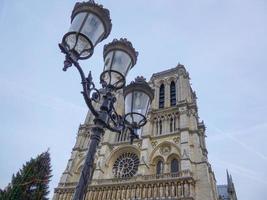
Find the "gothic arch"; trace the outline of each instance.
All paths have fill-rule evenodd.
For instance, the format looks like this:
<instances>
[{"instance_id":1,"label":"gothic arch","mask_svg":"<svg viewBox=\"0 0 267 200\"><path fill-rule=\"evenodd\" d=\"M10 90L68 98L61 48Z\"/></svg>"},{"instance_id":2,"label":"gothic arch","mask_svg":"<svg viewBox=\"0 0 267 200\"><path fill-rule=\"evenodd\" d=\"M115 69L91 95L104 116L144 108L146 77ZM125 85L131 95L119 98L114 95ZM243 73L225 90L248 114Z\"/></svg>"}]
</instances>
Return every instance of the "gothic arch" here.
<instances>
[{"instance_id":1,"label":"gothic arch","mask_svg":"<svg viewBox=\"0 0 267 200\"><path fill-rule=\"evenodd\" d=\"M115 162L116 159L123 153L128 152L136 153L140 160L140 152L138 148L136 146L127 144L128 145L122 145L119 147L111 151L107 159L106 160L105 165L108 166L110 165L108 164Z\"/></svg>"},{"instance_id":2,"label":"gothic arch","mask_svg":"<svg viewBox=\"0 0 267 200\"><path fill-rule=\"evenodd\" d=\"M159 97L158 102L159 100L158 105L159 103L159 108L164 108L165 104L164 106L165 102L165 92L166 94L165 89L165 84L162 83L159 88Z\"/></svg>"},{"instance_id":3,"label":"gothic arch","mask_svg":"<svg viewBox=\"0 0 267 200\"><path fill-rule=\"evenodd\" d=\"M169 141L165 141L161 143L156 146L151 153L149 159L149 163L153 165L153 160L158 156L160 156L164 158L165 157L166 159L166 155L168 157L170 155L174 154L178 155L178 159L179 158L181 157L180 150L177 146L177 144L175 144ZM170 147L170 152L168 154L164 155L164 152L160 152L162 146L163 147L165 146Z\"/></svg>"},{"instance_id":4,"label":"gothic arch","mask_svg":"<svg viewBox=\"0 0 267 200\"><path fill-rule=\"evenodd\" d=\"M170 164L172 159L177 159L179 161L180 160L180 156L179 155L175 153L172 153L167 157L166 162L168 164Z\"/></svg>"},{"instance_id":5,"label":"gothic arch","mask_svg":"<svg viewBox=\"0 0 267 200\"><path fill-rule=\"evenodd\" d=\"M173 81L176 85L178 78L177 76L176 76L172 76L167 79L167 84L169 84Z\"/></svg>"},{"instance_id":6,"label":"gothic arch","mask_svg":"<svg viewBox=\"0 0 267 200\"><path fill-rule=\"evenodd\" d=\"M84 153L80 152L78 152L76 159L74 161L74 168L73 172L77 174L79 174L83 165L84 165L85 157L86 155Z\"/></svg>"},{"instance_id":7,"label":"gothic arch","mask_svg":"<svg viewBox=\"0 0 267 200\"><path fill-rule=\"evenodd\" d=\"M76 162L74 173L79 174L81 173L83 165L84 165L85 159L86 154L82 154L84 155ZM96 168L95 162L93 165L93 168ZM95 161L96 160L98 159L96 155Z\"/></svg>"},{"instance_id":8,"label":"gothic arch","mask_svg":"<svg viewBox=\"0 0 267 200\"><path fill-rule=\"evenodd\" d=\"M161 161L159 160L163 161L164 164L165 160L163 156L159 155L155 156L157 157L154 157L151 163L152 165L156 165L158 161Z\"/></svg>"}]
</instances>

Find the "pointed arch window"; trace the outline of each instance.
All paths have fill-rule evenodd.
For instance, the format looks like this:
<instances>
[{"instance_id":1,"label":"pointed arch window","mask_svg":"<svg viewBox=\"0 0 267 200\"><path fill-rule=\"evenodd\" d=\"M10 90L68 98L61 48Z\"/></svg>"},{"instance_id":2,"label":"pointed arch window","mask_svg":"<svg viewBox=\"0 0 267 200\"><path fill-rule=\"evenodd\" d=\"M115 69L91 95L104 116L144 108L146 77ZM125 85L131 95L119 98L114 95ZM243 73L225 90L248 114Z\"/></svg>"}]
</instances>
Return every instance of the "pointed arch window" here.
<instances>
[{"instance_id":1,"label":"pointed arch window","mask_svg":"<svg viewBox=\"0 0 267 200\"><path fill-rule=\"evenodd\" d=\"M177 159L173 159L171 162L171 173L177 173L179 170L179 164Z\"/></svg>"},{"instance_id":2,"label":"pointed arch window","mask_svg":"<svg viewBox=\"0 0 267 200\"><path fill-rule=\"evenodd\" d=\"M162 132L162 120L160 120L159 123L159 133L161 136Z\"/></svg>"},{"instance_id":3,"label":"pointed arch window","mask_svg":"<svg viewBox=\"0 0 267 200\"><path fill-rule=\"evenodd\" d=\"M164 84L161 84L159 92L159 108L164 108L164 103L165 93L165 89Z\"/></svg>"},{"instance_id":4,"label":"pointed arch window","mask_svg":"<svg viewBox=\"0 0 267 200\"><path fill-rule=\"evenodd\" d=\"M172 117L170 119L170 132L173 132L173 127L174 121Z\"/></svg>"},{"instance_id":5,"label":"pointed arch window","mask_svg":"<svg viewBox=\"0 0 267 200\"><path fill-rule=\"evenodd\" d=\"M171 106L175 106L176 104L176 87L174 81L172 81L170 85L170 104Z\"/></svg>"},{"instance_id":6,"label":"pointed arch window","mask_svg":"<svg viewBox=\"0 0 267 200\"><path fill-rule=\"evenodd\" d=\"M164 168L162 159L161 161L160 159L157 163L156 170L156 174L159 175L159 174L163 174L163 170Z\"/></svg>"}]
</instances>

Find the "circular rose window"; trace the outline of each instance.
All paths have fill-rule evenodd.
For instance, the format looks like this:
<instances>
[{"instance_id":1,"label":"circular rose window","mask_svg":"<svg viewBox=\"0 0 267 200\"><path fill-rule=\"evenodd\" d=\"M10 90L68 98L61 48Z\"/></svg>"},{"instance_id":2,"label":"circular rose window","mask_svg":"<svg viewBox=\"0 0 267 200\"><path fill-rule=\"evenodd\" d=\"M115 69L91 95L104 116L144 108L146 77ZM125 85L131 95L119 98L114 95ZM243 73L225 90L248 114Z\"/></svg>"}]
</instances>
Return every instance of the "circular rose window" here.
<instances>
[{"instance_id":1,"label":"circular rose window","mask_svg":"<svg viewBox=\"0 0 267 200\"><path fill-rule=\"evenodd\" d=\"M129 178L136 174L138 169L139 162L140 162L138 157L136 154L132 153L123 153L118 157L113 166L113 175L114 173L115 177L122 178Z\"/></svg>"}]
</instances>

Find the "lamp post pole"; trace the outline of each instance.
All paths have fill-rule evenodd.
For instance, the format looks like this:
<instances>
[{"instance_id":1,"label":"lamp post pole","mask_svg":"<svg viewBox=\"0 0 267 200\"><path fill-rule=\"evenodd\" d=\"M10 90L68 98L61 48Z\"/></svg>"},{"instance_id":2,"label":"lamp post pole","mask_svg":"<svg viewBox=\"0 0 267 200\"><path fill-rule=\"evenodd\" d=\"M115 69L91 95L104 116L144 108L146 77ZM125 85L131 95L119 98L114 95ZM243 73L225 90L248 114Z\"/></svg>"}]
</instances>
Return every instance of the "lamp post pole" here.
<instances>
[{"instance_id":1,"label":"lamp post pole","mask_svg":"<svg viewBox=\"0 0 267 200\"><path fill-rule=\"evenodd\" d=\"M133 47L131 43L126 39L114 40L110 43L104 46L104 68L99 80L102 85L102 90L96 89L92 79L91 73L86 77L83 70L79 64L79 59L87 59L92 56L94 48L96 45L108 36L111 30L111 22L108 10L97 4L92 0L86 2L76 3L71 18L71 26L69 31L64 36L59 46L61 50L65 55L65 58L63 71L67 71L68 68L74 66L80 74L83 91L82 92L84 99L89 109L94 116L94 126L91 131L89 146L85 159L84 165L77 185L73 196L73 200L83 200L87 189L92 180L94 160L97 148L106 129L118 133L126 131L130 132L131 144L134 138L138 138L137 130L146 124L146 115L151 102L154 96L153 91L146 82L144 78L140 77L129 85L125 87L126 82L125 77L130 70L136 63L138 54ZM116 111L114 104L116 101L115 92L120 89L124 89L125 111L124 115L119 115ZM92 102L99 104L100 108L96 109Z\"/></svg>"}]
</instances>

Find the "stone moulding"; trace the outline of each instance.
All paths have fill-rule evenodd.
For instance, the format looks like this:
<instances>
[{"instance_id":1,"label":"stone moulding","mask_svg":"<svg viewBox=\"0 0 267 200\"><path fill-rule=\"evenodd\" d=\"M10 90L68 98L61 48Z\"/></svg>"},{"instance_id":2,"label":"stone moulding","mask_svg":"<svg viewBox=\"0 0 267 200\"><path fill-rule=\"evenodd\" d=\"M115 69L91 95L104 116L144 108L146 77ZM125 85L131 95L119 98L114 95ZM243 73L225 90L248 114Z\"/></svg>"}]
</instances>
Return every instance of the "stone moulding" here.
<instances>
[{"instance_id":1,"label":"stone moulding","mask_svg":"<svg viewBox=\"0 0 267 200\"><path fill-rule=\"evenodd\" d=\"M93 180L92 185L88 187L86 198L88 200L93 200L97 199L101 200L114 199L122 199L126 200L135 199L156 199L191 200L195 200L195 185L196 181L194 180L192 172L187 170L176 173L169 173L158 175L136 176L130 179L109 179ZM55 189L55 193L59 194L61 196L67 193L73 192L76 183L72 183L73 187L64 188L60 188Z\"/></svg>"}]
</instances>

